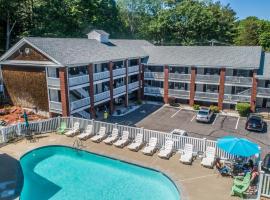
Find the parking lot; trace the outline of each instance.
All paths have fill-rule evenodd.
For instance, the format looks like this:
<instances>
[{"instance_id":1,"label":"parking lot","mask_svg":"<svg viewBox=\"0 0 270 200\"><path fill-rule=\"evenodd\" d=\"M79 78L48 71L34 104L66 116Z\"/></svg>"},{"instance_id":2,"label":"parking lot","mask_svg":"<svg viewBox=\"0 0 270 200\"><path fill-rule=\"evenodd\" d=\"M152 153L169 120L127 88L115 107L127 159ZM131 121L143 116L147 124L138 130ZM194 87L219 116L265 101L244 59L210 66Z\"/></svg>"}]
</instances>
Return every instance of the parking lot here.
<instances>
[{"instance_id":1,"label":"parking lot","mask_svg":"<svg viewBox=\"0 0 270 200\"><path fill-rule=\"evenodd\" d=\"M182 109L166 106L155 105L149 104L144 104L137 110L125 116L121 117L117 117L111 118L111 122L115 122L127 125L132 125L149 129L167 132L170 132L175 129L179 129L186 130L189 136L191 136L216 140L217 138L222 137L228 135L233 135L241 137L245 137L259 144L263 148L264 152L269 151L270 141L270 135L268 130L264 133L252 132L245 130L245 126L246 118L232 117L219 114L213 116L210 123L200 123L196 121L196 112L194 111ZM269 128L270 123L267 121Z\"/></svg>"}]
</instances>

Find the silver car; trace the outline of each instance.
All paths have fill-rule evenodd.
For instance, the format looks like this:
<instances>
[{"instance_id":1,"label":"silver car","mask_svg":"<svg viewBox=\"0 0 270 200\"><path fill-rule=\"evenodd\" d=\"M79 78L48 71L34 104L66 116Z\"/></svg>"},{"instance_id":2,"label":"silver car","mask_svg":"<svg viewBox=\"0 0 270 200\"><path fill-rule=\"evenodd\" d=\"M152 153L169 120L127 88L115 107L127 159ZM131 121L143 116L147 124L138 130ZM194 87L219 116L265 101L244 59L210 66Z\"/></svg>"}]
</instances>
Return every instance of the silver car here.
<instances>
[{"instance_id":1,"label":"silver car","mask_svg":"<svg viewBox=\"0 0 270 200\"><path fill-rule=\"evenodd\" d=\"M208 108L201 108L198 112L196 116L196 120L200 122L210 122L211 119L213 115L213 112Z\"/></svg>"}]
</instances>

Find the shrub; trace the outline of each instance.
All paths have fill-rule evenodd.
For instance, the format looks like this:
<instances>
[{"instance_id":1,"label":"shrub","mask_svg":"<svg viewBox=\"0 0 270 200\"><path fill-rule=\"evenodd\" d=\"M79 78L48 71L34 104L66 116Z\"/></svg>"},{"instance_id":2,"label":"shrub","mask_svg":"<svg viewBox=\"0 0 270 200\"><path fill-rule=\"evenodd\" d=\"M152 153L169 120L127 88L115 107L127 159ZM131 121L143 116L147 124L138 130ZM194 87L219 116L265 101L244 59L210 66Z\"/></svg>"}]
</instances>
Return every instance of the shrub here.
<instances>
[{"instance_id":1,"label":"shrub","mask_svg":"<svg viewBox=\"0 0 270 200\"><path fill-rule=\"evenodd\" d=\"M219 110L218 106L212 105L211 104L209 109L213 112L216 113L220 112L219 111Z\"/></svg>"},{"instance_id":2,"label":"shrub","mask_svg":"<svg viewBox=\"0 0 270 200\"><path fill-rule=\"evenodd\" d=\"M141 105L142 103L142 101L141 100L137 100L136 103L137 105Z\"/></svg>"},{"instance_id":3,"label":"shrub","mask_svg":"<svg viewBox=\"0 0 270 200\"><path fill-rule=\"evenodd\" d=\"M243 117L247 116L250 112L250 107L251 109L250 103L237 103L236 108L237 112L238 110L239 115Z\"/></svg>"},{"instance_id":4,"label":"shrub","mask_svg":"<svg viewBox=\"0 0 270 200\"><path fill-rule=\"evenodd\" d=\"M180 105L180 104L175 102L175 99L177 99L173 97L169 97L168 102L170 106L179 107Z\"/></svg>"},{"instance_id":5,"label":"shrub","mask_svg":"<svg viewBox=\"0 0 270 200\"><path fill-rule=\"evenodd\" d=\"M194 110L199 110L200 108L201 107L197 104L194 104L193 107Z\"/></svg>"}]
</instances>

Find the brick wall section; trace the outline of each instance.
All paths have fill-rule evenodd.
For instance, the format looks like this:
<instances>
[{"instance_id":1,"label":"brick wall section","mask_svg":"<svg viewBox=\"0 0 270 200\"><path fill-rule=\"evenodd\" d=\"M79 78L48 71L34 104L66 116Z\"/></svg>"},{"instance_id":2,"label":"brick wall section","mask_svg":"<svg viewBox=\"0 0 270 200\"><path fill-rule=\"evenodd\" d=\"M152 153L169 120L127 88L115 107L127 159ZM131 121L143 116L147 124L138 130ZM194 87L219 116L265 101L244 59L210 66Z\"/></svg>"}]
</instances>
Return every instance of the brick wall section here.
<instances>
[{"instance_id":1,"label":"brick wall section","mask_svg":"<svg viewBox=\"0 0 270 200\"><path fill-rule=\"evenodd\" d=\"M220 70L220 74L219 87L219 91L218 106L219 110L222 110L223 108L224 93L225 85L225 68L223 68Z\"/></svg>"},{"instance_id":2,"label":"brick wall section","mask_svg":"<svg viewBox=\"0 0 270 200\"><path fill-rule=\"evenodd\" d=\"M250 103L251 107L251 111L254 112L256 111L256 104L257 88L257 81L256 77L257 73L256 70L254 70L252 80L252 84L251 95L251 99Z\"/></svg>"},{"instance_id":3,"label":"brick wall section","mask_svg":"<svg viewBox=\"0 0 270 200\"><path fill-rule=\"evenodd\" d=\"M195 87L196 73L196 69L195 67L191 67L191 72L190 87L190 94L189 101L189 105L192 106L194 105L195 91Z\"/></svg>"},{"instance_id":4,"label":"brick wall section","mask_svg":"<svg viewBox=\"0 0 270 200\"><path fill-rule=\"evenodd\" d=\"M65 67L62 67L60 68L59 69L60 88L61 94L62 112L62 116L67 117L65 116L69 116L69 106L68 91L68 87L67 72L67 68Z\"/></svg>"},{"instance_id":5,"label":"brick wall section","mask_svg":"<svg viewBox=\"0 0 270 200\"><path fill-rule=\"evenodd\" d=\"M89 80L89 88L90 104L90 112L92 119L95 119L96 113L95 114L94 101L94 77L92 76L94 76L93 72L94 74L93 68L93 64L89 64L88 66Z\"/></svg>"},{"instance_id":6,"label":"brick wall section","mask_svg":"<svg viewBox=\"0 0 270 200\"><path fill-rule=\"evenodd\" d=\"M110 78L110 106L109 110L111 115L114 111L113 95L113 88L114 90L113 83L113 67L114 63L113 62L109 62L109 66Z\"/></svg>"},{"instance_id":7,"label":"brick wall section","mask_svg":"<svg viewBox=\"0 0 270 200\"><path fill-rule=\"evenodd\" d=\"M165 65L164 68L164 103L167 104L168 104L168 97L169 99L168 95L169 95L168 93L169 85L168 81L169 77L169 69L168 65Z\"/></svg>"},{"instance_id":8,"label":"brick wall section","mask_svg":"<svg viewBox=\"0 0 270 200\"><path fill-rule=\"evenodd\" d=\"M137 95L138 93L137 97L138 95L138 100L142 100L143 98L143 91L144 89L142 84L143 80L142 82L143 78L143 73L141 61L142 60L138 59L139 71L138 77L139 83L139 88L137 92L138 92Z\"/></svg>"},{"instance_id":9,"label":"brick wall section","mask_svg":"<svg viewBox=\"0 0 270 200\"><path fill-rule=\"evenodd\" d=\"M125 107L128 107L128 77L129 79L128 74L129 60L125 60L124 63L124 65L126 69L126 77L125 81L126 87L125 102Z\"/></svg>"}]
</instances>

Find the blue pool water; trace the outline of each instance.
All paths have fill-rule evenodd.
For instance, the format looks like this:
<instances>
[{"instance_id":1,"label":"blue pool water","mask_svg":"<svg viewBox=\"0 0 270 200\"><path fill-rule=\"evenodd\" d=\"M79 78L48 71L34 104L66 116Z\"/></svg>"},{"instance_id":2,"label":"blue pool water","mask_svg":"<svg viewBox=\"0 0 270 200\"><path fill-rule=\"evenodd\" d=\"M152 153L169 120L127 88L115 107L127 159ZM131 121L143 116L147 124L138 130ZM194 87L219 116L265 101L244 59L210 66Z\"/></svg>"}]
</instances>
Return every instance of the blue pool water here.
<instances>
[{"instance_id":1,"label":"blue pool water","mask_svg":"<svg viewBox=\"0 0 270 200\"><path fill-rule=\"evenodd\" d=\"M49 146L36 149L24 155L20 160L24 176L24 182L23 189L21 193L21 200L43 200L47 199L58 200L147 200L179 200L180 196L177 189L170 179L160 172L112 159L84 151L76 151L72 148L61 146Z\"/></svg>"}]
</instances>

